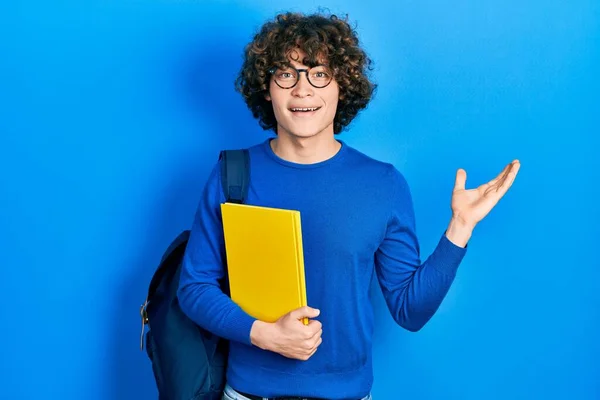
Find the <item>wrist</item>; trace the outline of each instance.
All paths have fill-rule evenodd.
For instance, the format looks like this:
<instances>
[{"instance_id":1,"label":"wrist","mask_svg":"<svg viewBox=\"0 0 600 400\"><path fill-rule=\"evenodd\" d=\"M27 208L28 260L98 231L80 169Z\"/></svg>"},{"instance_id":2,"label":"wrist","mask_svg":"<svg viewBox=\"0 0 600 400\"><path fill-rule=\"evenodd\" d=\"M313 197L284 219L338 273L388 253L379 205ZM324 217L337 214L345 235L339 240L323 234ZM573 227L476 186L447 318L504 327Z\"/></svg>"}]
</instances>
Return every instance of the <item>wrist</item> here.
<instances>
[{"instance_id":1,"label":"wrist","mask_svg":"<svg viewBox=\"0 0 600 400\"><path fill-rule=\"evenodd\" d=\"M251 342L254 346L258 347L264 350L269 350L269 346L272 329L273 324L259 320L255 320L251 328L250 334L250 338Z\"/></svg>"},{"instance_id":2,"label":"wrist","mask_svg":"<svg viewBox=\"0 0 600 400\"><path fill-rule=\"evenodd\" d=\"M474 227L473 225L468 223L462 219L458 216L453 215L446 231L446 236L451 242L460 247L465 247L470 239L473 231Z\"/></svg>"}]
</instances>

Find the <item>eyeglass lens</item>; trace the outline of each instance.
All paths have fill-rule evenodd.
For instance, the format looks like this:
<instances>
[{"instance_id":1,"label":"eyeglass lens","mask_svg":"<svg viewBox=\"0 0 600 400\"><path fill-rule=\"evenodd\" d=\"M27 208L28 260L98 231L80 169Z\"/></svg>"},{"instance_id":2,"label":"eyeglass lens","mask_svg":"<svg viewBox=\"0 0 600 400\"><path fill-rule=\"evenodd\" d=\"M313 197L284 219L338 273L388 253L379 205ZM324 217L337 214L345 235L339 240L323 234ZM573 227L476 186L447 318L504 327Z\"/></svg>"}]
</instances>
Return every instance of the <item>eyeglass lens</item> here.
<instances>
[{"instance_id":1,"label":"eyeglass lens","mask_svg":"<svg viewBox=\"0 0 600 400\"><path fill-rule=\"evenodd\" d=\"M316 87L324 87L331 81L332 75L329 69L324 66L316 66L308 70L307 76L310 83ZM289 88L295 85L299 78L299 74L297 70L293 68L285 68L283 69L277 69L274 74L276 82L283 88Z\"/></svg>"}]
</instances>

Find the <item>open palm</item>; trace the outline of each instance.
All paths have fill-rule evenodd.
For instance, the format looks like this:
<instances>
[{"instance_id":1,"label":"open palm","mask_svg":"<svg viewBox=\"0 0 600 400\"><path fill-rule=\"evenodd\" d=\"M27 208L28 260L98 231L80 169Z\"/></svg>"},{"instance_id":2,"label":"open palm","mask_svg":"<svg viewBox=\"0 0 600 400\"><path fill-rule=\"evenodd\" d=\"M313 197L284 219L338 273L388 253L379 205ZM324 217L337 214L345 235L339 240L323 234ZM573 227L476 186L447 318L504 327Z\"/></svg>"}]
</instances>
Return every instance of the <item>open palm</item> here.
<instances>
[{"instance_id":1,"label":"open palm","mask_svg":"<svg viewBox=\"0 0 600 400\"><path fill-rule=\"evenodd\" d=\"M457 217L467 225L473 227L486 216L504 195L513 183L519 170L520 166L519 160L515 160L510 163L492 180L474 189L465 189L466 177L467 177L465 169L459 169L456 174L455 184L452 195L451 204L453 215Z\"/></svg>"}]
</instances>

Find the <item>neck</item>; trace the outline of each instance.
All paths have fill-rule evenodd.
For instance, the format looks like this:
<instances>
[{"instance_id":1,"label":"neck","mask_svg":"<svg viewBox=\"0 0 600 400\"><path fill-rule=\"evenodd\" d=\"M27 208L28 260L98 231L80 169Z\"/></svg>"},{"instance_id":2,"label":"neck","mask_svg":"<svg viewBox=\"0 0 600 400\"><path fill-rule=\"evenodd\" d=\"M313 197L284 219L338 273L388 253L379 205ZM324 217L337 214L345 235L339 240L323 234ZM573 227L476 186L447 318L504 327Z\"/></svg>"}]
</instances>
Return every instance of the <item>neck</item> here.
<instances>
[{"instance_id":1,"label":"neck","mask_svg":"<svg viewBox=\"0 0 600 400\"><path fill-rule=\"evenodd\" d=\"M341 149L341 143L337 141L332 133L329 135L317 135L309 137L301 137L283 134L280 132L277 137L270 142L271 148L276 155L281 158L288 161L301 164L311 164L321 162L331 158Z\"/></svg>"}]
</instances>

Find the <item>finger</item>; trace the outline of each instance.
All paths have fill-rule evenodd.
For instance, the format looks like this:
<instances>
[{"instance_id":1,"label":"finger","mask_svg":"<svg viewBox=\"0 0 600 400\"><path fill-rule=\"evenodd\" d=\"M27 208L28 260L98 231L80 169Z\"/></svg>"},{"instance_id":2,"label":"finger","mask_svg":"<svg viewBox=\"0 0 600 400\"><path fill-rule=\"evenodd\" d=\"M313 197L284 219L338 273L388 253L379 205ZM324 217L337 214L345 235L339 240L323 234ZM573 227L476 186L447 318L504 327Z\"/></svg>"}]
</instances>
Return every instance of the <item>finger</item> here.
<instances>
[{"instance_id":1,"label":"finger","mask_svg":"<svg viewBox=\"0 0 600 400\"><path fill-rule=\"evenodd\" d=\"M322 337L321 333L317 333L314 337L310 338L307 339L302 342L300 346L304 349L308 351L314 349L314 347L318 345L322 339Z\"/></svg>"},{"instance_id":2,"label":"finger","mask_svg":"<svg viewBox=\"0 0 600 400\"><path fill-rule=\"evenodd\" d=\"M322 329L322 324L320 321L316 320L312 319L314 320L309 320L309 322L307 326L309 330L313 333L314 333Z\"/></svg>"},{"instance_id":3,"label":"finger","mask_svg":"<svg viewBox=\"0 0 600 400\"><path fill-rule=\"evenodd\" d=\"M516 174L520 168L520 161L518 160L514 160L511 167L512 171Z\"/></svg>"},{"instance_id":4,"label":"finger","mask_svg":"<svg viewBox=\"0 0 600 400\"><path fill-rule=\"evenodd\" d=\"M307 306L303 306L290 312L290 316L294 318L295 319L299 320L306 317L309 318L313 318L317 317L320 313L320 310Z\"/></svg>"},{"instance_id":5,"label":"finger","mask_svg":"<svg viewBox=\"0 0 600 400\"><path fill-rule=\"evenodd\" d=\"M502 185L500 189L501 196L502 195L504 195L512 185L516 177L518 170L519 170L519 166L517 165L513 170L509 172L505 181Z\"/></svg>"},{"instance_id":6,"label":"finger","mask_svg":"<svg viewBox=\"0 0 600 400\"><path fill-rule=\"evenodd\" d=\"M495 190L490 193L486 194L486 197L493 198L494 204L498 202L506 193L511 186L514 181L515 175L512 171L508 173L507 178L503 180L502 184L497 186L496 190Z\"/></svg>"},{"instance_id":7,"label":"finger","mask_svg":"<svg viewBox=\"0 0 600 400\"><path fill-rule=\"evenodd\" d=\"M509 173L515 171L515 169L518 169L520 165L519 161L515 159L516 160L511 161L503 170L503 176L505 180L508 175Z\"/></svg>"},{"instance_id":8,"label":"finger","mask_svg":"<svg viewBox=\"0 0 600 400\"><path fill-rule=\"evenodd\" d=\"M497 193L501 188L502 186L505 182L508 175L508 173L504 175L492 185L491 184L492 189L496 191Z\"/></svg>"},{"instance_id":9,"label":"finger","mask_svg":"<svg viewBox=\"0 0 600 400\"><path fill-rule=\"evenodd\" d=\"M318 336L311 340L311 348L314 348L319 346L322 342L322 337L320 333Z\"/></svg>"},{"instance_id":10,"label":"finger","mask_svg":"<svg viewBox=\"0 0 600 400\"><path fill-rule=\"evenodd\" d=\"M311 340L315 340L322 335L322 329L320 328L314 331L309 331L309 334L307 335L307 339Z\"/></svg>"},{"instance_id":11,"label":"finger","mask_svg":"<svg viewBox=\"0 0 600 400\"><path fill-rule=\"evenodd\" d=\"M318 336L322 334L322 329L319 327L311 327L310 329L306 329L304 332L303 337L307 340L309 340Z\"/></svg>"},{"instance_id":12,"label":"finger","mask_svg":"<svg viewBox=\"0 0 600 400\"><path fill-rule=\"evenodd\" d=\"M499 175L487 184L485 190L489 187L496 192L498 192L508 177L510 172L514 170L516 160L515 160L508 164L507 164Z\"/></svg>"},{"instance_id":13,"label":"finger","mask_svg":"<svg viewBox=\"0 0 600 400\"><path fill-rule=\"evenodd\" d=\"M466 179L467 175L465 170L461 168L459 168L456 173L455 181L454 190L463 190L465 189Z\"/></svg>"},{"instance_id":14,"label":"finger","mask_svg":"<svg viewBox=\"0 0 600 400\"><path fill-rule=\"evenodd\" d=\"M496 191L504 194L512 184L520 167L520 163L518 161L514 161L508 166L510 166L502 180L497 184Z\"/></svg>"},{"instance_id":15,"label":"finger","mask_svg":"<svg viewBox=\"0 0 600 400\"><path fill-rule=\"evenodd\" d=\"M502 170L495 178L488 182L488 186L492 186L496 185L500 181L505 178L508 171L511 165L510 163L506 165Z\"/></svg>"},{"instance_id":16,"label":"finger","mask_svg":"<svg viewBox=\"0 0 600 400\"><path fill-rule=\"evenodd\" d=\"M322 343L322 339L319 339L314 347L310 352L308 355L309 358L313 356L318 349L321 343Z\"/></svg>"},{"instance_id":17,"label":"finger","mask_svg":"<svg viewBox=\"0 0 600 400\"><path fill-rule=\"evenodd\" d=\"M298 359L306 361L307 360L315 354L319 347L322 342L322 339L320 339L314 347L310 350L300 353L297 357Z\"/></svg>"}]
</instances>

